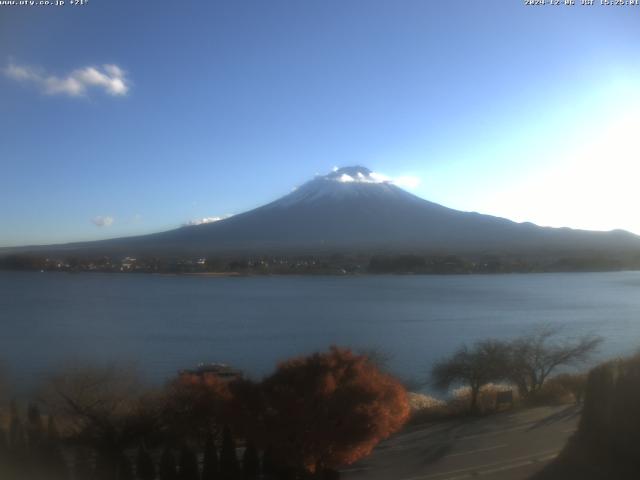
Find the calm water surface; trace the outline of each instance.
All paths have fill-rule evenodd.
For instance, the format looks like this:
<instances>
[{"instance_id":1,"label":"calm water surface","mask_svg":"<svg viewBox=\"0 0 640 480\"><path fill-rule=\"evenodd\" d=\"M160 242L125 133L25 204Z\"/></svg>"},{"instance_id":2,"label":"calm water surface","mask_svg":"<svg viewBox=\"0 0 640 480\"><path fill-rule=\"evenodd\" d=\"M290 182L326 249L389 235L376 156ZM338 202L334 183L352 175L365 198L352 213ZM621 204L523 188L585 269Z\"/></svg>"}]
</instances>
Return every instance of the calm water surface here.
<instances>
[{"instance_id":1,"label":"calm water surface","mask_svg":"<svg viewBox=\"0 0 640 480\"><path fill-rule=\"evenodd\" d=\"M432 361L453 351L461 343L489 337L507 338L524 332L541 321L561 325L569 335L593 332L606 337L598 358L630 353L640 347L640 272L609 273L470 276L271 277L224 278L127 274L0 273L0 358L8 367L13 378L34 386L43 376L69 362L134 361L147 377L160 382L180 369L205 361L230 363L257 377L269 372L280 359L337 344L363 348L378 347L392 354L391 369L406 377L424 377Z\"/></svg>"}]
</instances>

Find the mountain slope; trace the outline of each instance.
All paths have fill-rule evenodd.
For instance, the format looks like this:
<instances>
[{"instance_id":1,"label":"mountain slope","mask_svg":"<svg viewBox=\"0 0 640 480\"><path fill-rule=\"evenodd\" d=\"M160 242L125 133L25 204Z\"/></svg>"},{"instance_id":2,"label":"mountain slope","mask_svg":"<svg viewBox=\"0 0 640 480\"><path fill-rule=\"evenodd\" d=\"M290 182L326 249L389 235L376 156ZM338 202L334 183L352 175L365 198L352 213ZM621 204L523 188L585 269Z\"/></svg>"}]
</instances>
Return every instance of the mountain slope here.
<instances>
[{"instance_id":1,"label":"mountain slope","mask_svg":"<svg viewBox=\"0 0 640 480\"><path fill-rule=\"evenodd\" d=\"M501 218L450 209L418 197L379 177L364 167L348 167L315 178L293 192L269 204L218 222L181 228L156 234L89 243L68 245L62 248L80 251L131 254L184 254L247 253L362 252L369 253L381 251L394 252L511 252L515 253L581 251L600 252L640 250L640 237L622 231L600 232L546 228L527 223L520 224Z\"/></svg>"}]
</instances>

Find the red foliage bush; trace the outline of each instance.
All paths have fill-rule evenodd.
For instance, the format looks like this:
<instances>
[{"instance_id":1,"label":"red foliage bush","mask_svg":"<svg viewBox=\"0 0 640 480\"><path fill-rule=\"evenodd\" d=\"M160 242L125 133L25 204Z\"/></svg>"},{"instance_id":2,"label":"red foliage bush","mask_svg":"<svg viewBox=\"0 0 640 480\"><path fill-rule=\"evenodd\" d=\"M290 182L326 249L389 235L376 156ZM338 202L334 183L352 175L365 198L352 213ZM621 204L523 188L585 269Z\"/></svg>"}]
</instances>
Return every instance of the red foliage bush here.
<instances>
[{"instance_id":1,"label":"red foliage bush","mask_svg":"<svg viewBox=\"0 0 640 480\"><path fill-rule=\"evenodd\" d=\"M264 411L260 422L253 422L261 431L255 432L254 439L272 448L276 459L284 466L304 469L311 472L350 464L369 454L378 443L402 427L409 417L410 410L406 391L402 385L392 377L382 372L364 355L357 355L346 349L332 347L329 352L289 360L280 364L275 373L262 382L261 388Z\"/></svg>"},{"instance_id":2,"label":"red foliage bush","mask_svg":"<svg viewBox=\"0 0 640 480\"><path fill-rule=\"evenodd\" d=\"M273 374L258 384L241 378L228 382L214 376L182 375L168 386L166 397L166 420L177 435L199 436L214 432L224 425L229 425L237 438L254 442L264 449L268 449L279 467L300 471L324 471L352 463L369 454L378 443L402 427L409 418L410 410L407 393L402 384L389 375L381 372L367 356L354 354L349 350L334 347L328 352L292 359L280 364Z\"/></svg>"},{"instance_id":3,"label":"red foliage bush","mask_svg":"<svg viewBox=\"0 0 640 480\"><path fill-rule=\"evenodd\" d=\"M166 391L164 410L165 421L177 434L203 436L218 430L232 399L229 383L214 375L181 374L178 378L169 384Z\"/></svg>"}]
</instances>

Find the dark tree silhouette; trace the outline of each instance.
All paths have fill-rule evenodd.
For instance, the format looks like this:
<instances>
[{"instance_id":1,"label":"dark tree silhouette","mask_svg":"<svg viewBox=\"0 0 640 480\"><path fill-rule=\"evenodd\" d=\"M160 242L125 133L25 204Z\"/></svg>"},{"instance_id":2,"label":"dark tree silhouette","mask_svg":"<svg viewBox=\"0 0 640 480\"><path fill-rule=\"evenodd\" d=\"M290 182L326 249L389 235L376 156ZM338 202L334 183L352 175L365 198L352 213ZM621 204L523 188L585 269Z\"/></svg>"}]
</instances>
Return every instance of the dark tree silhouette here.
<instances>
[{"instance_id":1,"label":"dark tree silhouette","mask_svg":"<svg viewBox=\"0 0 640 480\"><path fill-rule=\"evenodd\" d=\"M199 473L198 462L196 454L191 448L185 445L181 448L179 463L179 474L178 476L179 480L199 480Z\"/></svg>"},{"instance_id":2,"label":"dark tree silhouette","mask_svg":"<svg viewBox=\"0 0 640 480\"><path fill-rule=\"evenodd\" d=\"M118 463L117 476L117 480L135 480L135 478L132 467L131 462L128 456L122 455Z\"/></svg>"},{"instance_id":3,"label":"dark tree silhouette","mask_svg":"<svg viewBox=\"0 0 640 480\"><path fill-rule=\"evenodd\" d=\"M3 428L0 425L0 473L4 472L10 467L8 462L9 458L9 448L6 434Z\"/></svg>"},{"instance_id":4,"label":"dark tree silhouette","mask_svg":"<svg viewBox=\"0 0 640 480\"><path fill-rule=\"evenodd\" d=\"M169 448L165 448L161 455L159 467L159 480L178 480L175 457Z\"/></svg>"},{"instance_id":5,"label":"dark tree silhouette","mask_svg":"<svg viewBox=\"0 0 640 480\"><path fill-rule=\"evenodd\" d=\"M333 347L330 351L290 360L279 365L275 373L263 381L262 388L265 401L264 428L261 436L251 435L265 445L272 446L275 459L279 466L310 472L320 472L350 464L369 454L377 443L402 427L409 416L409 406L405 389L397 380L382 372L364 355L356 355L349 350Z\"/></svg>"},{"instance_id":6,"label":"dark tree silhouette","mask_svg":"<svg viewBox=\"0 0 640 480\"><path fill-rule=\"evenodd\" d=\"M118 464L120 459L119 456L116 456L111 452L105 450L101 450L97 452L95 460L95 476L96 480L116 480Z\"/></svg>"},{"instance_id":7,"label":"dark tree silhouette","mask_svg":"<svg viewBox=\"0 0 640 480\"><path fill-rule=\"evenodd\" d=\"M68 473L68 469L61 448L59 435L55 419L53 415L48 415L46 437L42 443L42 458L43 464L51 479L65 479Z\"/></svg>"},{"instance_id":8,"label":"dark tree silhouette","mask_svg":"<svg viewBox=\"0 0 640 480\"><path fill-rule=\"evenodd\" d=\"M47 442L54 443L58 443L60 440L60 438L55 417L54 415L49 415L47 422L47 433L46 431Z\"/></svg>"},{"instance_id":9,"label":"dark tree silhouette","mask_svg":"<svg viewBox=\"0 0 640 480\"><path fill-rule=\"evenodd\" d=\"M73 469L73 478L76 480L86 480L92 479L92 457L90 452L87 448L81 447L77 447L74 454Z\"/></svg>"},{"instance_id":10,"label":"dark tree silhouette","mask_svg":"<svg viewBox=\"0 0 640 480\"><path fill-rule=\"evenodd\" d=\"M29 468L34 477L43 476L47 473L46 456L47 452L46 445L45 432L42 417L39 409L36 404L29 404L27 408L27 414L25 426Z\"/></svg>"},{"instance_id":11,"label":"dark tree silhouette","mask_svg":"<svg viewBox=\"0 0 640 480\"><path fill-rule=\"evenodd\" d=\"M274 457L274 450L270 445L263 451L262 462L262 472L264 476L268 478L272 478L276 476L278 471L276 461Z\"/></svg>"},{"instance_id":12,"label":"dark tree silhouette","mask_svg":"<svg viewBox=\"0 0 640 480\"><path fill-rule=\"evenodd\" d=\"M39 407L35 404L29 404L27 411L27 437L28 443L31 449L39 449L44 439L45 429Z\"/></svg>"},{"instance_id":13,"label":"dark tree silhouette","mask_svg":"<svg viewBox=\"0 0 640 480\"><path fill-rule=\"evenodd\" d=\"M213 435L209 434L206 439L203 461L202 480L215 480L220 478L218 455L214 440Z\"/></svg>"},{"instance_id":14,"label":"dark tree silhouette","mask_svg":"<svg viewBox=\"0 0 640 480\"><path fill-rule=\"evenodd\" d=\"M0 424L0 455L4 455L5 453L8 448L8 442L7 435L3 427Z\"/></svg>"},{"instance_id":15,"label":"dark tree silhouette","mask_svg":"<svg viewBox=\"0 0 640 480\"><path fill-rule=\"evenodd\" d=\"M223 430L223 437L220 455L220 475L222 479L226 480L237 479L239 468L236 452L236 445L230 429L227 425Z\"/></svg>"},{"instance_id":16,"label":"dark tree silhouette","mask_svg":"<svg viewBox=\"0 0 640 480\"><path fill-rule=\"evenodd\" d=\"M168 386L163 411L164 421L175 437L187 440L194 437L199 442L205 439L207 434L219 430L220 419L224 417L225 410L231 398L227 382L214 375L208 375L182 374Z\"/></svg>"},{"instance_id":17,"label":"dark tree silhouette","mask_svg":"<svg viewBox=\"0 0 640 480\"><path fill-rule=\"evenodd\" d=\"M264 430L264 413L266 406L263 393L262 385L247 379L237 379L228 383L228 387L231 397L230 401L225 404L225 419L236 435L241 438L254 438L255 432L259 430Z\"/></svg>"},{"instance_id":18,"label":"dark tree silhouette","mask_svg":"<svg viewBox=\"0 0 640 480\"><path fill-rule=\"evenodd\" d=\"M156 471L154 463L152 458L149 452L141 445L138 450L137 454L136 463L136 471L138 480L155 480L156 476Z\"/></svg>"},{"instance_id":19,"label":"dark tree silhouette","mask_svg":"<svg viewBox=\"0 0 640 480\"><path fill-rule=\"evenodd\" d=\"M242 464L243 478L246 480L253 480L257 479L260 472L260 463L258 451L254 443L250 441L248 441L244 452L242 458Z\"/></svg>"},{"instance_id":20,"label":"dark tree silhouette","mask_svg":"<svg viewBox=\"0 0 640 480\"><path fill-rule=\"evenodd\" d=\"M19 448L24 448L26 442L24 428L20 416L19 410L16 402L12 401L10 405L9 439L9 444L12 449Z\"/></svg>"},{"instance_id":21,"label":"dark tree silhouette","mask_svg":"<svg viewBox=\"0 0 640 480\"><path fill-rule=\"evenodd\" d=\"M584 401L577 430L558 457L539 474L533 477L538 480L626 479L637 479L639 470L640 422L640 353L628 358L621 358L605 362L590 370L584 395Z\"/></svg>"},{"instance_id":22,"label":"dark tree silhouette","mask_svg":"<svg viewBox=\"0 0 640 480\"><path fill-rule=\"evenodd\" d=\"M477 412L477 403L478 395L482 386L488 383L501 380L507 376L506 366L508 361L508 346L502 342L489 340L475 343L471 349L465 345L461 347L450 357L435 364L432 369L431 375L436 388L446 390L455 384L461 384L469 387L471 391L470 412Z\"/></svg>"},{"instance_id":23,"label":"dark tree silhouette","mask_svg":"<svg viewBox=\"0 0 640 480\"><path fill-rule=\"evenodd\" d=\"M18 477L27 475L29 467L28 451L25 432L18 407L15 401L12 401L10 405L9 436L8 434L8 460L10 471Z\"/></svg>"}]
</instances>

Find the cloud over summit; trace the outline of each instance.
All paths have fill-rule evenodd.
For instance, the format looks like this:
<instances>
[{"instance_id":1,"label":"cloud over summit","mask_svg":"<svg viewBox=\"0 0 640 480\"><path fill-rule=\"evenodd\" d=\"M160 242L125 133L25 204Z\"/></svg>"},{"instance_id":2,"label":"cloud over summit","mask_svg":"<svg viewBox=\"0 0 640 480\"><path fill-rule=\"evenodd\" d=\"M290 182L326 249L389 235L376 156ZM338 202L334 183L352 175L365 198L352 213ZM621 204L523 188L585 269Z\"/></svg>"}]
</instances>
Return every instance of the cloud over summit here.
<instances>
[{"instance_id":1,"label":"cloud over summit","mask_svg":"<svg viewBox=\"0 0 640 480\"><path fill-rule=\"evenodd\" d=\"M417 187L420 183L420 178L413 176L405 176L391 177L372 171L367 173L358 172L354 174L342 173L341 175L333 177L335 180L342 183L349 183L353 182L358 183L388 183L396 185L400 187L412 189ZM334 168L334 173L338 171L337 168Z\"/></svg>"}]
</instances>

